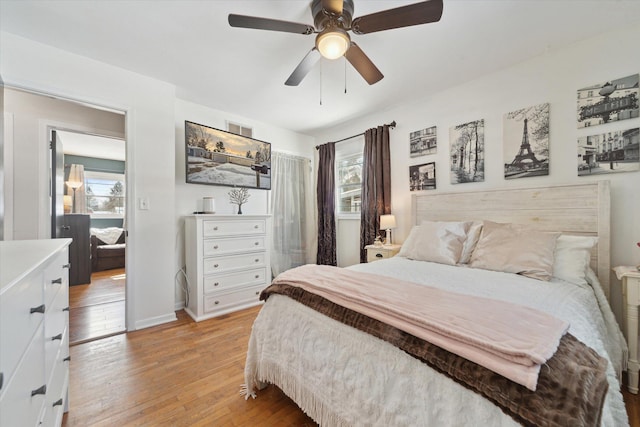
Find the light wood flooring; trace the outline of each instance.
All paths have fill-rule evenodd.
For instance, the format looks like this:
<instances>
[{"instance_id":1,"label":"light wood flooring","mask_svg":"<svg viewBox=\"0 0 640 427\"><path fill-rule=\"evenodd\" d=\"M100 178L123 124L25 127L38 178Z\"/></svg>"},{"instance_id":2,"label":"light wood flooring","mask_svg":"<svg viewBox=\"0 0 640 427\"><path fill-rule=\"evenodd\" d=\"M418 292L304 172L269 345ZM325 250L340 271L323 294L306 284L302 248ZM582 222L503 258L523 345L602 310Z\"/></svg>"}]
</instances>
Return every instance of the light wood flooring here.
<instances>
[{"instance_id":1,"label":"light wood flooring","mask_svg":"<svg viewBox=\"0 0 640 427\"><path fill-rule=\"evenodd\" d=\"M252 323L259 311L257 307L195 324L183 311L177 312L178 320L164 325L76 345L71 348L70 381L70 410L63 419L63 426L297 426L309 427L317 425L276 387L271 386L260 392L259 398L246 401L239 393L240 385L244 382L243 373L247 345ZM624 391L624 395L632 427L640 427L640 397Z\"/></svg>"},{"instance_id":2,"label":"light wood flooring","mask_svg":"<svg viewBox=\"0 0 640 427\"><path fill-rule=\"evenodd\" d=\"M70 309L69 318L70 325L69 332L70 345L73 345L125 332L126 328L125 319L125 268L120 269L108 270L92 273L90 284L70 286L69 293L69 305Z\"/></svg>"}]
</instances>

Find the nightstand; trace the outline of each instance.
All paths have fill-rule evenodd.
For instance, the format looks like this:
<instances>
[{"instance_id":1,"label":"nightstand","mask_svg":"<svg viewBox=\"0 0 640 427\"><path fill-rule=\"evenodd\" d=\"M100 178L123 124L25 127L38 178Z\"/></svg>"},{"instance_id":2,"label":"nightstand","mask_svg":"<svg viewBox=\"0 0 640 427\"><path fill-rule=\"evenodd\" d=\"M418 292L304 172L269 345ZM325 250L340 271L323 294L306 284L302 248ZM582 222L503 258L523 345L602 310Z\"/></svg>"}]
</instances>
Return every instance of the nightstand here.
<instances>
[{"instance_id":1,"label":"nightstand","mask_svg":"<svg viewBox=\"0 0 640 427\"><path fill-rule=\"evenodd\" d=\"M629 356L627 373L628 375L628 388L631 393L638 394L638 388L640 364L638 360L638 317L640 301L640 271L628 271L621 274L622 281L623 303L623 315L625 326L625 332L629 349Z\"/></svg>"},{"instance_id":2,"label":"nightstand","mask_svg":"<svg viewBox=\"0 0 640 427\"><path fill-rule=\"evenodd\" d=\"M401 245L391 244L393 245L385 245L381 246L369 245L365 246L367 253L367 262L371 262L387 258L390 258L394 256L400 251Z\"/></svg>"}]
</instances>

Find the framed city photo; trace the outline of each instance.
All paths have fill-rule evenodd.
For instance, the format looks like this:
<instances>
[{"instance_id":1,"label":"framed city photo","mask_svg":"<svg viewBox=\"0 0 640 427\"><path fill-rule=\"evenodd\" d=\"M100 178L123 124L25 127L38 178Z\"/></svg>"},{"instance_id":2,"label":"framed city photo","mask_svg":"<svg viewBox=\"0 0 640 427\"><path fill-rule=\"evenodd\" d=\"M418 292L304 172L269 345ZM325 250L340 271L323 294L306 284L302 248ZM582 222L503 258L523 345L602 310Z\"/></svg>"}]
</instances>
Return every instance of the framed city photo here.
<instances>
[{"instance_id":1,"label":"framed city photo","mask_svg":"<svg viewBox=\"0 0 640 427\"><path fill-rule=\"evenodd\" d=\"M436 189L436 177L435 162L432 162L424 164L411 166L409 167L410 187L410 191L428 190L432 190Z\"/></svg>"},{"instance_id":2,"label":"framed city photo","mask_svg":"<svg viewBox=\"0 0 640 427\"><path fill-rule=\"evenodd\" d=\"M589 127L621 120L638 118L640 110L639 103L640 90L639 85L640 74L634 74L629 76L595 84L577 90L577 128Z\"/></svg>"},{"instance_id":3,"label":"framed city photo","mask_svg":"<svg viewBox=\"0 0 640 427\"><path fill-rule=\"evenodd\" d=\"M197 184L233 186L271 190L271 144L251 138L191 122L185 120L185 140L186 182Z\"/></svg>"},{"instance_id":4,"label":"framed city photo","mask_svg":"<svg viewBox=\"0 0 640 427\"><path fill-rule=\"evenodd\" d=\"M437 142L436 125L428 128L416 131L410 133L410 157L416 157L431 154L435 154L437 150Z\"/></svg>"}]
</instances>

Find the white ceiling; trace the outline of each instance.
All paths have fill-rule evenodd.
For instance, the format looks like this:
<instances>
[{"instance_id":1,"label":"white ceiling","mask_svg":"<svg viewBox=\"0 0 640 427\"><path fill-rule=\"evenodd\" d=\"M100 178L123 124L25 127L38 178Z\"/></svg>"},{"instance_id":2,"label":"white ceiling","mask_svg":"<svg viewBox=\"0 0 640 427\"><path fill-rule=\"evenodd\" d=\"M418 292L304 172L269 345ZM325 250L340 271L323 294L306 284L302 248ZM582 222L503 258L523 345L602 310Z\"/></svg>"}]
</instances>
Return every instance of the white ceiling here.
<instances>
[{"instance_id":1,"label":"white ceiling","mask_svg":"<svg viewBox=\"0 0 640 427\"><path fill-rule=\"evenodd\" d=\"M73 155L96 158L125 161L126 155L125 143L124 140L73 132L63 131L58 130L56 133L62 143L64 155Z\"/></svg>"},{"instance_id":2,"label":"white ceiling","mask_svg":"<svg viewBox=\"0 0 640 427\"><path fill-rule=\"evenodd\" d=\"M322 60L298 87L287 87L283 83L314 44L314 36L234 28L227 24L228 13L251 15L312 24L310 1L222 0L110 0L70 0L30 1L0 0L0 26L2 30L174 84L178 97L230 113L311 135L327 127L406 103L560 47L620 27L640 24L640 0L445 0L441 22L352 37L385 75L382 81L370 87L347 63L346 75L347 91L345 95L345 65L342 59L334 61ZM412 3L417 1L355 0L355 17Z\"/></svg>"}]
</instances>

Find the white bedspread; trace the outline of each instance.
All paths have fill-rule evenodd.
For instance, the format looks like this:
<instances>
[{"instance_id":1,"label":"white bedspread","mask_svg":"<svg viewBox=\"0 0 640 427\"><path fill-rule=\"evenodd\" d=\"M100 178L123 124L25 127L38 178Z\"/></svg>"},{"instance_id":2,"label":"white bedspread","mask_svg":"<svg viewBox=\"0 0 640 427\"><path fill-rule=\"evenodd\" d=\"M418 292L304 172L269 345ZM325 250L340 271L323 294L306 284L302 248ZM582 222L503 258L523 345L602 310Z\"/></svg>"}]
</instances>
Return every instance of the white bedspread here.
<instances>
[{"instance_id":1,"label":"white bedspread","mask_svg":"<svg viewBox=\"0 0 640 427\"><path fill-rule=\"evenodd\" d=\"M273 294L262 309L254 325L249 345L245 374L248 385L254 379L276 384L306 412L323 426L345 425L410 426L488 425L493 426L512 426L518 424L489 401L440 374L390 344L328 318L286 297ZM611 323L614 317L607 313L605 323L592 287L583 287L560 281L544 282L512 274L414 261L399 257L350 267L355 270L371 272L446 289L457 292L509 301L539 309L569 322L571 333L611 362L607 370L609 386L602 417L602 425L616 427L629 425L616 374L624 346L620 339L619 328ZM306 358L296 357L301 352Z\"/></svg>"}]
</instances>

